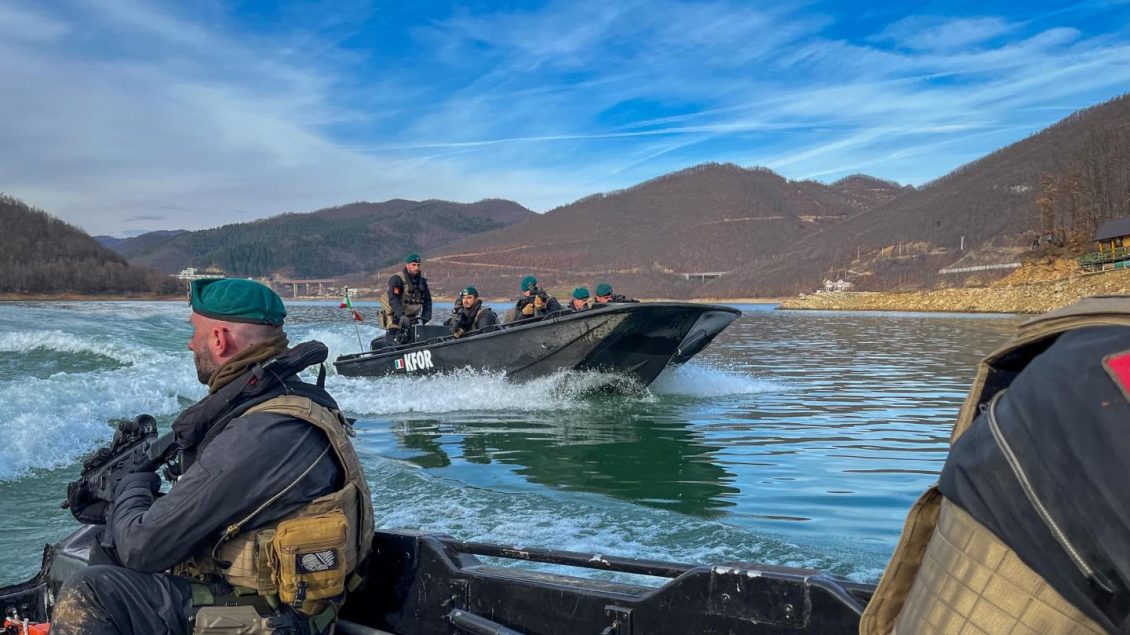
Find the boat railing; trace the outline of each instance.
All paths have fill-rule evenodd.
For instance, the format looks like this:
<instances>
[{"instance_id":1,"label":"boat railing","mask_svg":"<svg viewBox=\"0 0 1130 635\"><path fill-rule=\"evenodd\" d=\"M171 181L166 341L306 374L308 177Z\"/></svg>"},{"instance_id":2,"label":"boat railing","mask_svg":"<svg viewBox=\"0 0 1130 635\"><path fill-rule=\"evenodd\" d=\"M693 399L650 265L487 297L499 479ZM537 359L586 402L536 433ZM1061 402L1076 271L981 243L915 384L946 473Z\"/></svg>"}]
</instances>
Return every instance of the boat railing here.
<instances>
[{"instance_id":1,"label":"boat railing","mask_svg":"<svg viewBox=\"0 0 1130 635\"><path fill-rule=\"evenodd\" d=\"M553 633L664 634L711 632L746 633L816 633L857 631L860 615L874 588L813 570L742 563L710 566L538 548L526 548L467 541L421 532L386 530L376 534L365 601L346 604L343 619L396 633L413 634L456 632L536 635ZM576 568L652 577L636 580L629 576L583 576ZM513 561L546 565L534 568ZM654 577L666 580L655 586Z\"/></svg>"}]
</instances>

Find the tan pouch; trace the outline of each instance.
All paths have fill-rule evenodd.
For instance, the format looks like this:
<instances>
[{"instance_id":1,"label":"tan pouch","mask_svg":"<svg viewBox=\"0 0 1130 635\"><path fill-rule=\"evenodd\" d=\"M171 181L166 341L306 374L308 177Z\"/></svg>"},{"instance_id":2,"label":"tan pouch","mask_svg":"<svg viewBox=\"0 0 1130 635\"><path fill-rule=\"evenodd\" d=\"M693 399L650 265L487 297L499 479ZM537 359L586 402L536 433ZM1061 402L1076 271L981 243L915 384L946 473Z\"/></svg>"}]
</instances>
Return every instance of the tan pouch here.
<instances>
[{"instance_id":1,"label":"tan pouch","mask_svg":"<svg viewBox=\"0 0 1130 635\"><path fill-rule=\"evenodd\" d=\"M276 528L272 546L275 562L275 580L280 600L307 614L315 614L323 610L325 605L317 601L336 597L344 593L347 574L347 545L348 523L343 512L336 510L324 514L282 521Z\"/></svg>"},{"instance_id":2,"label":"tan pouch","mask_svg":"<svg viewBox=\"0 0 1130 635\"><path fill-rule=\"evenodd\" d=\"M276 632L275 626L271 624L270 618L261 617L252 606L207 606L199 609L194 619L193 635L270 635Z\"/></svg>"}]
</instances>

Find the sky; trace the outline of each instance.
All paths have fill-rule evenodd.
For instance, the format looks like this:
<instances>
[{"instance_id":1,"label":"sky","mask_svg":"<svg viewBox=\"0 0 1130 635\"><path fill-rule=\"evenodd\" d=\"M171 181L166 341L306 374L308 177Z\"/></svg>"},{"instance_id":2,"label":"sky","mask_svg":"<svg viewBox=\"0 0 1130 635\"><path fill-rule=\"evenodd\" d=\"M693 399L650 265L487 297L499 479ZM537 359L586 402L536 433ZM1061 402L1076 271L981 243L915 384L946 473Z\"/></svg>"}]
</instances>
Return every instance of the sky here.
<instances>
[{"instance_id":1,"label":"sky","mask_svg":"<svg viewBox=\"0 0 1130 635\"><path fill-rule=\"evenodd\" d=\"M767 167L788 178L829 182L857 172L918 186L1082 109L1130 91L1130 0L1078 2L753 2L648 0L448 3L426 2L262 2L94 0L0 0L0 190L95 234L128 236L159 229L198 229L358 201L508 198L539 212L708 161Z\"/></svg>"}]
</instances>

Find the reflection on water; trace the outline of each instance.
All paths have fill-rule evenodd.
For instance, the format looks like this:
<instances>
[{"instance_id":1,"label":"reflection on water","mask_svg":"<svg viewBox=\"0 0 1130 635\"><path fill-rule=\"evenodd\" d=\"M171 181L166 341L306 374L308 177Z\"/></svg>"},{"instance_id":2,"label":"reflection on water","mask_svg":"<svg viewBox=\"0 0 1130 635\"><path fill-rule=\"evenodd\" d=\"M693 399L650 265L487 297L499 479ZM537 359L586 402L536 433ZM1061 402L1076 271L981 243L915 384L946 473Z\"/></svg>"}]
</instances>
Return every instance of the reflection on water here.
<instances>
[{"instance_id":1,"label":"reflection on water","mask_svg":"<svg viewBox=\"0 0 1130 635\"><path fill-rule=\"evenodd\" d=\"M405 449L414 451L403 458L425 468L447 467L457 460L484 466L494 463L509 467L510 472L534 484L613 496L619 499L705 517L716 517L721 510L735 504L729 499L741 491L729 484L736 476L726 471L713 456L718 450L706 442L682 415L677 404L659 402L648 404L629 401L622 404L612 403L585 410L565 410L547 419L525 416L512 417L454 416L442 422L431 419L408 419L392 428Z\"/></svg>"}]
</instances>

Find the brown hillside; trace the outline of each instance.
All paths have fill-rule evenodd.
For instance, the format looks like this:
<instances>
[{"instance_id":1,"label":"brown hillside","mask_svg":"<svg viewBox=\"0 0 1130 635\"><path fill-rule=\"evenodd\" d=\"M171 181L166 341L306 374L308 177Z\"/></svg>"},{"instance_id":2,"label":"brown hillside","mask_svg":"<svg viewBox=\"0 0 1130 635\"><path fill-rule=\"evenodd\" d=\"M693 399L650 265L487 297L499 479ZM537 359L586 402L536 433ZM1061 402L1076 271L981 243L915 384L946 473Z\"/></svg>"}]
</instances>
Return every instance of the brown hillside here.
<instances>
[{"instance_id":1,"label":"brown hillside","mask_svg":"<svg viewBox=\"0 0 1130 635\"><path fill-rule=\"evenodd\" d=\"M1124 173L1130 168L1130 95L1076 113L1040 132L964 166L930 184L824 230L780 253L742 266L735 274L703 286L702 295L790 294L814 289L829 272L845 273L863 290L887 290L929 288L985 281L1008 272L977 275L978 281L937 274L938 269L1008 262L1031 257L1031 242L1043 229L1035 206L1049 176L1090 172L1099 196L1112 200L1090 220L1130 213L1126 191L1112 193L1101 184L1110 182L1108 171ZM1082 185L1070 191L1077 206L1081 198ZM964 235L965 250L959 249Z\"/></svg>"},{"instance_id":2,"label":"brown hillside","mask_svg":"<svg viewBox=\"0 0 1130 635\"><path fill-rule=\"evenodd\" d=\"M832 186L810 181L792 182L766 169L745 169L734 165L706 164L660 177L621 191L591 196L519 224L469 237L430 255L426 268L435 288L450 291L472 282L487 294L512 295L517 278L532 272L549 285L570 286L615 277L619 289L638 295L686 296L699 287L698 283L682 284L681 273L727 271L777 251L903 192L899 185L865 177L852 177Z\"/></svg>"}]
</instances>

